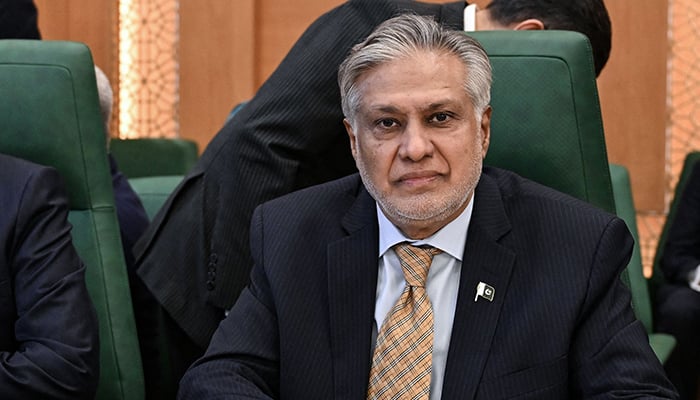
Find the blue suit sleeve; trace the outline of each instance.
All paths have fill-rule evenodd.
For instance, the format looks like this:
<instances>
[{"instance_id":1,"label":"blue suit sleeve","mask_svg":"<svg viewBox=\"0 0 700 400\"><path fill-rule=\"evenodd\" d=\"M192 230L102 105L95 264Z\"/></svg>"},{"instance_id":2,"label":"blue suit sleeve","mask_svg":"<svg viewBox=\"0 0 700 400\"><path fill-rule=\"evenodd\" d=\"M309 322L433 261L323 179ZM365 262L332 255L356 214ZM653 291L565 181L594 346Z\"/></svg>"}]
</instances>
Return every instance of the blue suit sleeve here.
<instances>
[{"instance_id":1,"label":"blue suit sleeve","mask_svg":"<svg viewBox=\"0 0 700 400\"><path fill-rule=\"evenodd\" d=\"M624 223L616 218L611 220L600 239L593 257L587 292L576 328L571 363L573 367L572 397L592 399L605 398L638 398L641 394L646 398L675 399L678 395L672 391L661 364L649 346L639 346L649 340L643 326L635 317L632 309L630 292L619 277L629 260L633 241Z\"/></svg>"},{"instance_id":2,"label":"blue suit sleeve","mask_svg":"<svg viewBox=\"0 0 700 400\"><path fill-rule=\"evenodd\" d=\"M42 168L32 173L17 197L19 201L4 210L7 219L14 218L14 226L9 225L5 246L7 265L10 272L10 289L13 294L16 312L14 321L2 321L14 324L15 348L0 348L0 392L5 399L49 398L58 399L93 398L96 390L99 372L99 354L97 318L85 284L85 267L73 247L67 215L68 208L66 195L62 191L58 174L54 169Z\"/></svg>"}]
</instances>

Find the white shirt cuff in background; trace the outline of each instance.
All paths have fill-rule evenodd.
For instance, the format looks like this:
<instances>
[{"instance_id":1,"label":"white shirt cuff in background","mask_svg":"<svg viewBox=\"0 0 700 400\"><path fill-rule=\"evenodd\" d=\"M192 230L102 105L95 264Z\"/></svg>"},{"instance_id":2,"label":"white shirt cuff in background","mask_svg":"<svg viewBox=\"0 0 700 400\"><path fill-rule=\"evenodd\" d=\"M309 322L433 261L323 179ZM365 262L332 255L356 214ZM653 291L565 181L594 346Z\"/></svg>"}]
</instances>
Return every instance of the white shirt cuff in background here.
<instances>
[{"instance_id":1,"label":"white shirt cuff in background","mask_svg":"<svg viewBox=\"0 0 700 400\"><path fill-rule=\"evenodd\" d=\"M475 23L476 25L475 15L477 8L477 4L471 4L466 6L464 12L464 32L472 32L476 30Z\"/></svg>"},{"instance_id":2,"label":"white shirt cuff in background","mask_svg":"<svg viewBox=\"0 0 700 400\"><path fill-rule=\"evenodd\" d=\"M691 273L691 278L689 284L690 288L696 291L700 292L700 265L698 265L695 270Z\"/></svg>"}]
</instances>

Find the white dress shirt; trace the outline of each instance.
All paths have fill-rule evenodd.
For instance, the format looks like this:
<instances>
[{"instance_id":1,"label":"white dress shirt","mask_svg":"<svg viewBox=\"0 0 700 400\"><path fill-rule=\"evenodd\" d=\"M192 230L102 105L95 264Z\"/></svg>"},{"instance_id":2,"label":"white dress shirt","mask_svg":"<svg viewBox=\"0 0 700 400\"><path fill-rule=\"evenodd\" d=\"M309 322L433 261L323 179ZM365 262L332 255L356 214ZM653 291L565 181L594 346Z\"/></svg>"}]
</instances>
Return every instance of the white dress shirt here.
<instances>
[{"instance_id":1,"label":"white dress shirt","mask_svg":"<svg viewBox=\"0 0 700 400\"><path fill-rule=\"evenodd\" d=\"M426 280L426 290L432 304L434 317L434 336L430 400L440 400L444 374L456 306L461 268L468 227L473 209L473 196L464 211L454 220L433 235L423 240L411 240L405 237L401 231L389 221L377 205L377 211L379 226L379 262L375 312L374 320L377 328L375 333L379 330L388 313L398 300L406 284L403 272L397 255L391 247L402 242L408 242L415 246L429 245L444 251L434 257Z\"/></svg>"}]
</instances>

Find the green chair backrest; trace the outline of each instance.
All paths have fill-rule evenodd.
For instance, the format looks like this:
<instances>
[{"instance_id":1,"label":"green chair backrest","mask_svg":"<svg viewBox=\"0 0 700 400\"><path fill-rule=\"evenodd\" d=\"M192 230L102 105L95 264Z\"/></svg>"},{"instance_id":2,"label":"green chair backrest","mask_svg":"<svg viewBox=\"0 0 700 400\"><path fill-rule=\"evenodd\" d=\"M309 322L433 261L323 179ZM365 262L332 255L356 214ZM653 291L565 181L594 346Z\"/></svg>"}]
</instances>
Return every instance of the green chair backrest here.
<instances>
[{"instance_id":1,"label":"green chair backrest","mask_svg":"<svg viewBox=\"0 0 700 400\"><path fill-rule=\"evenodd\" d=\"M636 219L636 210L633 199L629 175L627 168L621 165L611 164L610 170L617 215L624 220L630 231L635 241L632 256L628 265L627 269L629 280L628 284L632 294L632 303L636 316L644 325L648 333L652 332L653 328L652 313L652 308L646 276L644 276L639 241L638 229Z\"/></svg>"},{"instance_id":2,"label":"green chair backrest","mask_svg":"<svg viewBox=\"0 0 700 400\"><path fill-rule=\"evenodd\" d=\"M157 138L119 139L110 140L110 152L115 159L121 172L128 178L135 178L149 176L178 175L183 176L193 167L198 158L198 148L197 143L189 139L175 138Z\"/></svg>"},{"instance_id":3,"label":"green chair backrest","mask_svg":"<svg viewBox=\"0 0 700 400\"><path fill-rule=\"evenodd\" d=\"M72 233L74 244L87 267L86 280L99 320L101 368L97 399L143 399L143 377L133 312L115 209L110 172L107 160L105 134L100 112L91 52L84 44L69 42L21 40L0 40L0 152L55 167L65 181L70 203L69 219L73 226Z\"/></svg>"},{"instance_id":4,"label":"green chair backrest","mask_svg":"<svg viewBox=\"0 0 700 400\"><path fill-rule=\"evenodd\" d=\"M615 212L605 141L590 44L585 36L579 33L566 31L483 31L468 33L481 42L488 54L493 68L491 142L485 163L511 170L540 183L589 202L610 212Z\"/></svg>"}]
</instances>

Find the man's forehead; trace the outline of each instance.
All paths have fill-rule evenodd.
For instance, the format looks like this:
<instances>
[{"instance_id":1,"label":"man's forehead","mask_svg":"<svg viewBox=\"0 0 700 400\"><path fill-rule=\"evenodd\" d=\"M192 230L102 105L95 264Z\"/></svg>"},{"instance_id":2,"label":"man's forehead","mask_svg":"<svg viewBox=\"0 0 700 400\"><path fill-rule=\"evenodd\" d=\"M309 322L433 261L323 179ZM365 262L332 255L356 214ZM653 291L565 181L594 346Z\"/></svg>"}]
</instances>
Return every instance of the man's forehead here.
<instances>
[{"instance_id":1,"label":"man's forehead","mask_svg":"<svg viewBox=\"0 0 700 400\"><path fill-rule=\"evenodd\" d=\"M426 99L424 102L418 102L409 104L403 103L399 103L383 102L382 99L372 104L364 104L363 107L367 112L398 113L406 111L406 108L412 108L424 112L429 112L441 110L447 108L453 108L456 106L460 106L465 104L465 100L462 98L456 98L448 96L443 97Z\"/></svg>"}]
</instances>

